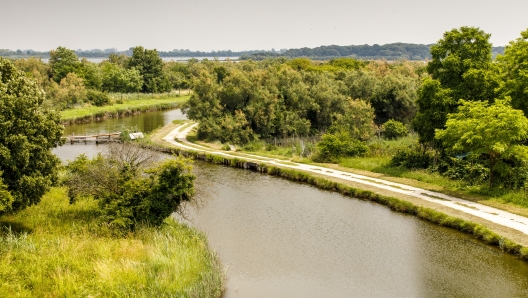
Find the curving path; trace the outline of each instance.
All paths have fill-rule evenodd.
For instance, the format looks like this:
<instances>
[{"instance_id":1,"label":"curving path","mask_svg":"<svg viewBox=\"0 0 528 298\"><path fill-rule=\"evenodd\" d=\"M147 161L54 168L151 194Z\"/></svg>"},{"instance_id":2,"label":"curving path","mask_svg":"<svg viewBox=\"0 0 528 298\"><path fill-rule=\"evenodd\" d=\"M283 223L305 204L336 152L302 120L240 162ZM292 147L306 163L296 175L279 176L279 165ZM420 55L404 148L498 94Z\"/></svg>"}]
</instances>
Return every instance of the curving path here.
<instances>
[{"instance_id":1,"label":"curving path","mask_svg":"<svg viewBox=\"0 0 528 298\"><path fill-rule=\"evenodd\" d=\"M290 168L355 182L381 189L387 190L418 198L464 212L489 221L521 232L528 236L528 218L495 208L440 193L389 181L332 169L318 166L290 162L286 163L280 160L248 154L244 154L244 158L247 160ZM206 147L191 143L186 140L186 135L199 124L196 123L192 125L184 128L185 124L178 126L162 139L181 148L223 156L230 157L238 157L227 152L217 151Z\"/></svg>"}]
</instances>

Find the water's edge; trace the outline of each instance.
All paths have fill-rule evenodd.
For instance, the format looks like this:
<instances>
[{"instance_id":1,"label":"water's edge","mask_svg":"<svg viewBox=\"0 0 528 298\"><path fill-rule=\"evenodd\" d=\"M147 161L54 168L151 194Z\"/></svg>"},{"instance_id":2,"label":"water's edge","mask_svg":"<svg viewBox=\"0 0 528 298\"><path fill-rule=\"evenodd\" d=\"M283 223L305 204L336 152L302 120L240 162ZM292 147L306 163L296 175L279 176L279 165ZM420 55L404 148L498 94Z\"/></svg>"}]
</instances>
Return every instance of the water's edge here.
<instances>
[{"instance_id":1,"label":"water's edge","mask_svg":"<svg viewBox=\"0 0 528 298\"><path fill-rule=\"evenodd\" d=\"M502 236L480 224L459 218L428 208L416 205L410 202L397 198L378 194L372 191L360 189L319 177L316 177L308 173L298 170L283 168L279 166L272 166L250 162L241 158L229 158L175 147L168 145L156 143L148 146L150 149L172 154L179 155L196 160L200 160L215 164L256 171L266 175L277 176L292 181L306 183L321 189L337 192L347 197L370 201L380 204L389 208L394 211L415 216L420 219L428 221L438 225L448 227L473 236L487 244L498 247L503 251L516 256L525 261L528 261L528 248Z\"/></svg>"}]
</instances>

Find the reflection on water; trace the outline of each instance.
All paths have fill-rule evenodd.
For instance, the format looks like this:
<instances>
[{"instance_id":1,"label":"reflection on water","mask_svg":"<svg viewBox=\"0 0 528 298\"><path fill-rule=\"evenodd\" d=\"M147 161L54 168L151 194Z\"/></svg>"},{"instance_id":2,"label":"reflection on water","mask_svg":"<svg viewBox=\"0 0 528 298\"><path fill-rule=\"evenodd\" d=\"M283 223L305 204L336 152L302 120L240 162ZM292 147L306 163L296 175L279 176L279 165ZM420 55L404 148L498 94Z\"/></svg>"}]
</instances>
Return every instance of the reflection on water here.
<instances>
[{"instance_id":1,"label":"reflection on water","mask_svg":"<svg viewBox=\"0 0 528 298\"><path fill-rule=\"evenodd\" d=\"M528 264L489 246L483 244L466 235L419 220L413 217L395 213L384 207L367 202L347 198L338 194L260 174L196 162L197 187L211 194L199 209L189 207L188 216L192 225L205 232L212 247L217 250L224 266L228 268L227 297L528 297Z\"/></svg>"},{"instance_id":2,"label":"reflection on water","mask_svg":"<svg viewBox=\"0 0 528 298\"><path fill-rule=\"evenodd\" d=\"M313 187L247 171L196 162L195 167L197 191L208 195L202 197L200 208L188 207L188 216L191 224L206 233L210 244L218 253L228 273L226 297L480 297L528 297L528 264L463 234L419 220L413 217L395 213L384 207L367 202L347 198L335 193L318 190ZM185 117L177 110L110 120L106 122L67 127L76 134L91 134L99 132L111 132L135 125L145 132ZM72 159L80 153L94 155L105 146L75 144L63 146L54 150L63 160ZM151 116L157 119L141 118Z\"/></svg>"}]
</instances>

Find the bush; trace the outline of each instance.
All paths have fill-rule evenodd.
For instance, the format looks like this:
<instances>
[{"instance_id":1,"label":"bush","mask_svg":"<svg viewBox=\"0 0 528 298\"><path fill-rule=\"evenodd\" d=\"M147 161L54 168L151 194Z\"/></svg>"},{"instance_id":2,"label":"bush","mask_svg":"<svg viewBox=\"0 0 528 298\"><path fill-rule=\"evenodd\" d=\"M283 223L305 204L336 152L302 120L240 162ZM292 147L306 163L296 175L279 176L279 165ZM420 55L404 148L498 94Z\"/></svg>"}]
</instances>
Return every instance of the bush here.
<instances>
[{"instance_id":1,"label":"bush","mask_svg":"<svg viewBox=\"0 0 528 298\"><path fill-rule=\"evenodd\" d=\"M104 106L110 103L110 99L107 93L102 92L100 91L89 89L86 94L87 101L96 106Z\"/></svg>"},{"instance_id":2,"label":"bush","mask_svg":"<svg viewBox=\"0 0 528 298\"><path fill-rule=\"evenodd\" d=\"M405 167L409 169L426 169L431 165L433 160L433 156L431 152L427 151L423 152L419 146L413 146L408 148L398 151L393 157L391 161L391 165L396 166L401 166Z\"/></svg>"},{"instance_id":3,"label":"bush","mask_svg":"<svg viewBox=\"0 0 528 298\"><path fill-rule=\"evenodd\" d=\"M109 145L109 151L104 155L99 155L91 160L82 155L66 166L68 172L64 183L68 188L68 195L72 203L81 198L91 196L98 201L101 212L101 221L112 227L124 230L134 230L138 223L144 222L156 226L160 225L172 212L176 211L183 201L188 201L192 198L194 191L194 175L192 175L189 161L182 159L169 159L162 163L158 163L159 157L157 153L126 142L126 143Z\"/></svg>"},{"instance_id":4,"label":"bush","mask_svg":"<svg viewBox=\"0 0 528 298\"><path fill-rule=\"evenodd\" d=\"M404 124L398 121L392 119L385 122L382 126L382 132L384 137L391 140L399 138L405 136L409 133L408 129L406 128Z\"/></svg>"},{"instance_id":5,"label":"bush","mask_svg":"<svg viewBox=\"0 0 528 298\"><path fill-rule=\"evenodd\" d=\"M472 185L479 184L486 182L489 178L489 168L483 164L481 160L473 158L471 159L462 159L450 157L444 157L440 159L436 168L440 174L450 179L455 180L462 180L467 182Z\"/></svg>"},{"instance_id":6,"label":"bush","mask_svg":"<svg viewBox=\"0 0 528 298\"><path fill-rule=\"evenodd\" d=\"M361 155L365 154L369 150L368 146L364 143L358 140L354 139L343 139L336 135L327 133L322 136L321 141L317 143L318 153L314 159L321 161L334 161L340 157L349 157Z\"/></svg>"}]
</instances>

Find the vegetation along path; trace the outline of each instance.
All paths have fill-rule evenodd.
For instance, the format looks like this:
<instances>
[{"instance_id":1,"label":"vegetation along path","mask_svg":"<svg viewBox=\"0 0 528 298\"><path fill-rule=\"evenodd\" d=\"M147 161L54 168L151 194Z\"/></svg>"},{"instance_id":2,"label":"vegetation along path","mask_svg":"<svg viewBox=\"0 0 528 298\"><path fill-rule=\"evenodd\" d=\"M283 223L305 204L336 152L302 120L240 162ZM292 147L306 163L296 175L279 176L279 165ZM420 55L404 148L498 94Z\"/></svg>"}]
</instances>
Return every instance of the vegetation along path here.
<instances>
[{"instance_id":1,"label":"vegetation along path","mask_svg":"<svg viewBox=\"0 0 528 298\"><path fill-rule=\"evenodd\" d=\"M255 162L269 164L277 166L295 169L354 182L373 188L384 190L416 198L463 212L499 225L510 228L528 235L528 218L495 208L440 193L389 181L318 166L306 164L287 162L271 158L264 158L259 156L248 154L242 154L249 160L254 160ZM199 124L188 125L187 123L179 126L168 133L163 139L173 145L186 149L234 158L241 155L235 155L225 152L215 150L189 142L186 137L189 132Z\"/></svg>"}]
</instances>

